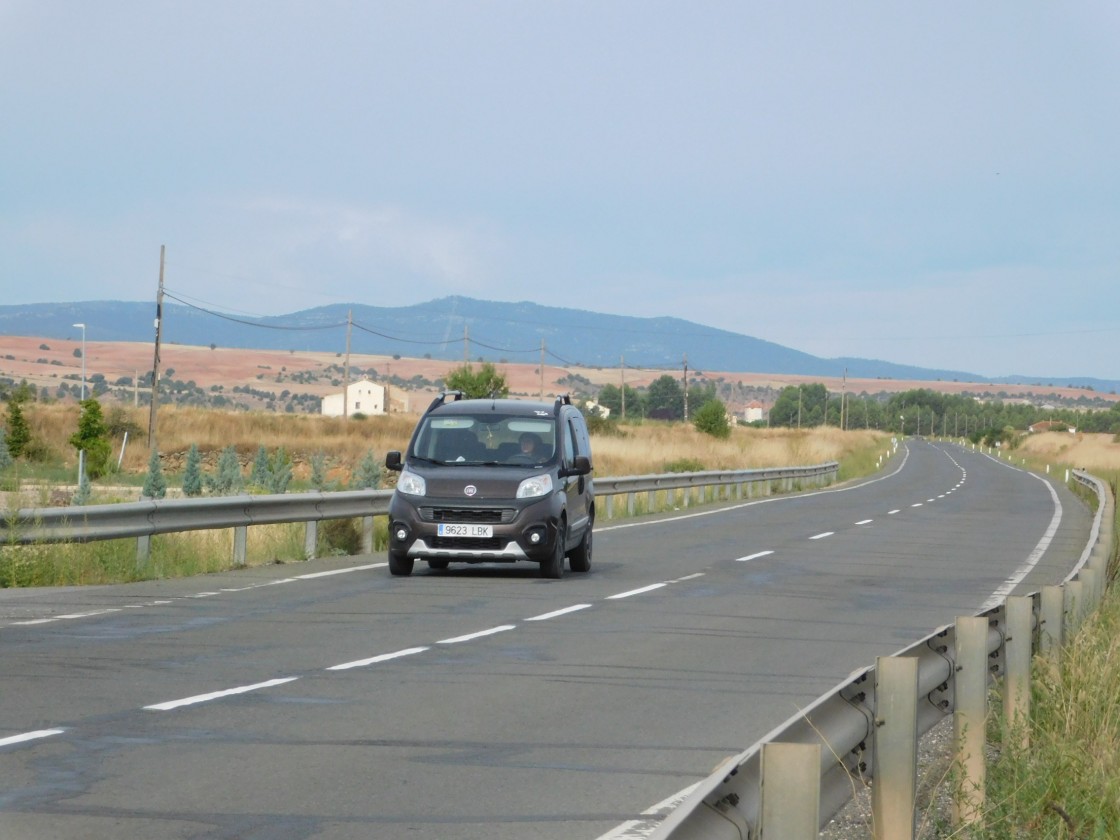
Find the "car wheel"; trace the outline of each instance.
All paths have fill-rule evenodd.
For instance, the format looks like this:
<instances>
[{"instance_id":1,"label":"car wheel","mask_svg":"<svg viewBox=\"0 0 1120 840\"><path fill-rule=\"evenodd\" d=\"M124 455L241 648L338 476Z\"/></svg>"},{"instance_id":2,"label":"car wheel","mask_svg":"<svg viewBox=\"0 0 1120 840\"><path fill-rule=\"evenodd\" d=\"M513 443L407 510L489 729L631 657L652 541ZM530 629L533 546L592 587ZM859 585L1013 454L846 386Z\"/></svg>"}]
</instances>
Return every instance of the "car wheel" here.
<instances>
[{"instance_id":1,"label":"car wheel","mask_svg":"<svg viewBox=\"0 0 1120 840\"><path fill-rule=\"evenodd\" d=\"M563 525L561 527L556 536L554 549L550 557L540 563L540 571L541 577L553 579L560 579L563 575L565 556L564 548L565 538Z\"/></svg>"},{"instance_id":2,"label":"car wheel","mask_svg":"<svg viewBox=\"0 0 1120 840\"><path fill-rule=\"evenodd\" d=\"M580 543L569 556L569 567L574 572L588 572L591 566L592 552L592 527L589 525Z\"/></svg>"},{"instance_id":3,"label":"car wheel","mask_svg":"<svg viewBox=\"0 0 1120 840\"><path fill-rule=\"evenodd\" d=\"M428 560L427 562L430 569L439 570L447 569L449 565L449 561L445 560Z\"/></svg>"},{"instance_id":4,"label":"car wheel","mask_svg":"<svg viewBox=\"0 0 1120 840\"><path fill-rule=\"evenodd\" d=\"M414 565L414 559L402 554L391 551L388 553L389 569L393 576L407 576L411 575Z\"/></svg>"}]
</instances>

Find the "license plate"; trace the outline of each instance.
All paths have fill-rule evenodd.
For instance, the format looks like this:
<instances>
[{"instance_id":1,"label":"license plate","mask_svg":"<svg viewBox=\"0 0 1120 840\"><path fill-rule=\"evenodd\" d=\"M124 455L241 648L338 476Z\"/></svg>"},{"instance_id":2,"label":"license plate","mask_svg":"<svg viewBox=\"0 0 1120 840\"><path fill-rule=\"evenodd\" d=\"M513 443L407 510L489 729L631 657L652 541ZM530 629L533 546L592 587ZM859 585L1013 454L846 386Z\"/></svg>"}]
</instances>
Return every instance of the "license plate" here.
<instances>
[{"instance_id":1,"label":"license plate","mask_svg":"<svg viewBox=\"0 0 1120 840\"><path fill-rule=\"evenodd\" d=\"M439 523L437 527L437 534L441 537L476 538L492 538L493 534L492 524L467 524Z\"/></svg>"}]
</instances>

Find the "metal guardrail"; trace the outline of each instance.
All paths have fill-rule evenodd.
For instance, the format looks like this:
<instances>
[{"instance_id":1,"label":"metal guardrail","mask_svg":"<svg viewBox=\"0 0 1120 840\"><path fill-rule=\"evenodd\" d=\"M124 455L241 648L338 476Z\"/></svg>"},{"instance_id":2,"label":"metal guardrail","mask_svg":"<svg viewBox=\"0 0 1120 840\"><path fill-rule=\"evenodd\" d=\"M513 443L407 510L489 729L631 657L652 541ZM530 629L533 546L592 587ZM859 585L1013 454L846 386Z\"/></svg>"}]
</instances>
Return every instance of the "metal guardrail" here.
<instances>
[{"instance_id":1,"label":"metal guardrail","mask_svg":"<svg viewBox=\"0 0 1120 840\"><path fill-rule=\"evenodd\" d=\"M814 837L863 785L888 785L893 773L878 773L882 754L899 750L914 757L917 739L949 715L960 711L966 674L983 687L981 701L986 702L988 683L1001 675L1009 677L1009 662L1025 657L1028 680L1030 656L1036 653L1055 657L1063 641L1101 601L1111 548L1115 501L1104 482L1083 472L1073 471L1072 478L1095 491L1099 500L1088 543L1073 571L1060 586L1047 586L1022 598L1009 598L997 607L939 629L889 659L916 659L916 712L903 731L890 733L892 697L880 687L880 675L874 666L860 670L739 755L729 758L696 788L652 833L648 840L786 840L791 837ZM815 816L814 825L801 834L772 833L765 828L763 795L797 798L776 784L763 785L765 750L772 745L803 745L819 748L819 775L798 780L803 793L810 785L817 798L810 805L803 796L790 810ZM987 629L974 646L979 649L969 666L966 661L968 647L961 637L962 622L978 622ZM973 734L982 737L984 712L974 718ZM882 799L904 799L908 791L896 789ZM876 837L910 836L905 825L897 834L879 833ZM1018 636L1020 643L1013 653L1011 643ZM885 749L888 737L898 739ZM1015 695L1008 690L1005 703Z\"/></svg>"},{"instance_id":2,"label":"metal guardrail","mask_svg":"<svg viewBox=\"0 0 1120 840\"><path fill-rule=\"evenodd\" d=\"M36 508L0 513L0 536L5 544L18 545L58 542L80 542L126 538L145 538L160 534L294 522L315 523L325 520L387 515L392 490L349 491L150 500L102 505ZM711 487L739 489L761 482L768 489L776 482L786 491L799 482L818 484L829 482L837 474L838 464L832 462L822 465L754 470L679 473L595 479L596 496L606 497L608 509L614 495L631 495L641 492L694 490ZM310 530L306 543L312 551L314 544Z\"/></svg>"}]
</instances>

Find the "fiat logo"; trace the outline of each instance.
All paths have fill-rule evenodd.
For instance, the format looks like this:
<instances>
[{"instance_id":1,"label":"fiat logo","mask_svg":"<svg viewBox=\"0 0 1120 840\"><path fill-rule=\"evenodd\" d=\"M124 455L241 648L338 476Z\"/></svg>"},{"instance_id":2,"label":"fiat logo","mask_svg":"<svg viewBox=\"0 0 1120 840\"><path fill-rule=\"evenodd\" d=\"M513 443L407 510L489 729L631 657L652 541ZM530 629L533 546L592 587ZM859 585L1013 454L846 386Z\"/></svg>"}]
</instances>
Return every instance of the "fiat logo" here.
<instances>
[{"instance_id":1,"label":"fiat logo","mask_svg":"<svg viewBox=\"0 0 1120 840\"><path fill-rule=\"evenodd\" d=\"M478 492L476 486L472 485L467 485L464 489L465 496L472 497Z\"/></svg>"}]
</instances>

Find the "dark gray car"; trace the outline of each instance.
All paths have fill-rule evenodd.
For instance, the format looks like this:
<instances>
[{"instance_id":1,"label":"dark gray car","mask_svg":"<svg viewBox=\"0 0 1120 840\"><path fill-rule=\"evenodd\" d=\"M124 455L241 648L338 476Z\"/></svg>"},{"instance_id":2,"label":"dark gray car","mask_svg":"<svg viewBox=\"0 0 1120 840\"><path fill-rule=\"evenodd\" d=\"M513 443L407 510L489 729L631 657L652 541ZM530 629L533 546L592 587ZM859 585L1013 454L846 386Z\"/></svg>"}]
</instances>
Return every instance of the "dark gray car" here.
<instances>
[{"instance_id":1,"label":"dark gray car","mask_svg":"<svg viewBox=\"0 0 1120 840\"><path fill-rule=\"evenodd\" d=\"M459 392L443 393L431 404L414 431L406 454L388 452L386 468L401 472L389 508L389 564L392 575L411 575L415 560L424 560L433 568L446 568L450 562L478 563L527 561L539 564L542 577L562 578L565 556L573 573L590 571L595 511L590 440L585 420L566 395L552 403L503 399L463 399Z\"/></svg>"}]
</instances>

